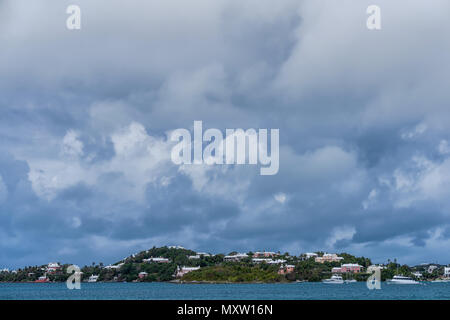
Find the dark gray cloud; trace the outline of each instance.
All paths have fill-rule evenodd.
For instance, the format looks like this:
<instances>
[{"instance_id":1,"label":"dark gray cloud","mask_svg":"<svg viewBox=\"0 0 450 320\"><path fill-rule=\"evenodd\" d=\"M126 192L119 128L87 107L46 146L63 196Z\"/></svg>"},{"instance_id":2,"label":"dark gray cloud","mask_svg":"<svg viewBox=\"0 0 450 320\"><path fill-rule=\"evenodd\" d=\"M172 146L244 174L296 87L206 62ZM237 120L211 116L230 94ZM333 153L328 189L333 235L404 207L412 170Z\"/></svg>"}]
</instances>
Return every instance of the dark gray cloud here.
<instances>
[{"instance_id":1,"label":"dark gray cloud","mask_svg":"<svg viewBox=\"0 0 450 320\"><path fill-rule=\"evenodd\" d=\"M177 244L203 251L220 251L270 249L298 253L311 250L344 251L371 257L380 262L396 257L402 262L414 263L431 260L448 263L450 191L449 50L448 1L378 1L382 11L382 30L373 32L365 28L367 1L245 1L160 2L88 0L50 2L17 0L0 2L0 92L0 266L11 267L57 260L81 264L100 259L109 264L135 251L156 245ZM280 128L280 170L276 176L260 176L257 167L174 166L170 160L171 145L165 134L178 127L191 128L194 120L203 120L204 128ZM82 10L82 30L69 32L65 27L66 8L70 4L79 4Z\"/></svg>"}]
</instances>

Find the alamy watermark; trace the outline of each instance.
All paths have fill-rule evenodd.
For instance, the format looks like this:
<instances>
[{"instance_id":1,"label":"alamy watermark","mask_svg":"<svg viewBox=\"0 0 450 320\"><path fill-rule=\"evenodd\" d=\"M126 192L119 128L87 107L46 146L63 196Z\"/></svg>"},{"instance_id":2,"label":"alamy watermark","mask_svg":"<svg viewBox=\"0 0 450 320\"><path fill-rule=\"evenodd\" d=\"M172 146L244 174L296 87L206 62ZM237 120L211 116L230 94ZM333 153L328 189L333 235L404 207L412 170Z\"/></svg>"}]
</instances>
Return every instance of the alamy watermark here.
<instances>
[{"instance_id":1,"label":"alamy watermark","mask_svg":"<svg viewBox=\"0 0 450 320\"><path fill-rule=\"evenodd\" d=\"M381 288L381 267L376 267L375 266L374 271L371 276L369 276L366 282L366 285L369 290L375 290L373 289L380 290Z\"/></svg>"},{"instance_id":2,"label":"alamy watermark","mask_svg":"<svg viewBox=\"0 0 450 320\"><path fill-rule=\"evenodd\" d=\"M366 22L366 25L369 30L381 30L381 10L379 6L375 5L371 5L367 7L366 13L370 15L369 16Z\"/></svg>"},{"instance_id":3,"label":"alamy watermark","mask_svg":"<svg viewBox=\"0 0 450 320\"><path fill-rule=\"evenodd\" d=\"M260 175L274 175L278 173L279 167L279 129L270 129L270 146L268 140L269 133L268 129L248 129L245 131L242 129L225 129L225 139L221 130L213 128L207 129L204 133L202 121L194 121L194 125L193 132L194 136L192 141L190 130L180 128L173 131L170 137L171 141L179 142L172 149L171 156L172 162L178 165L200 164L215 165L231 164L240 165L245 164L254 165L261 164Z\"/></svg>"},{"instance_id":4,"label":"alamy watermark","mask_svg":"<svg viewBox=\"0 0 450 320\"><path fill-rule=\"evenodd\" d=\"M81 273L82 275L80 268L76 265L70 265L67 269L67 273L70 274L66 282L66 285L69 290L77 289L81 289Z\"/></svg>"},{"instance_id":5,"label":"alamy watermark","mask_svg":"<svg viewBox=\"0 0 450 320\"><path fill-rule=\"evenodd\" d=\"M81 28L81 8L77 5L71 5L67 7L66 12L66 13L70 15L67 19L66 21L66 25L67 29L72 30L80 30Z\"/></svg>"}]
</instances>

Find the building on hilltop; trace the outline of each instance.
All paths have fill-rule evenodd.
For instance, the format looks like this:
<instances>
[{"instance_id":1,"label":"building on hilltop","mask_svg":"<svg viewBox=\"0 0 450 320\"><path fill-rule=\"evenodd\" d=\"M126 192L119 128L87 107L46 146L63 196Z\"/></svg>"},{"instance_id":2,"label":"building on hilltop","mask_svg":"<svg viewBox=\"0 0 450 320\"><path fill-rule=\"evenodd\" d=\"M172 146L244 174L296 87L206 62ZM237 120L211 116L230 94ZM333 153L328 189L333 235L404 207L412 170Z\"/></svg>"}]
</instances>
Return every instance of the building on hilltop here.
<instances>
[{"instance_id":1,"label":"building on hilltop","mask_svg":"<svg viewBox=\"0 0 450 320\"><path fill-rule=\"evenodd\" d=\"M265 251L261 252L255 252L253 255L253 257L258 258L266 257L264 258L271 257L275 257L279 256L279 254L274 252L268 252Z\"/></svg>"},{"instance_id":2,"label":"building on hilltop","mask_svg":"<svg viewBox=\"0 0 450 320\"><path fill-rule=\"evenodd\" d=\"M224 257L224 261L231 262L237 262L248 257L248 255L244 253L238 253L234 255L228 255Z\"/></svg>"},{"instance_id":3,"label":"building on hilltop","mask_svg":"<svg viewBox=\"0 0 450 320\"><path fill-rule=\"evenodd\" d=\"M152 262L161 263L168 263L171 261L167 258L159 257L151 257L147 259L143 259L143 262L152 263Z\"/></svg>"},{"instance_id":4,"label":"building on hilltop","mask_svg":"<svg viewBox=\"0 0 450 320\"><path fill-rule=\"evenodd\" d=\"M326 253L321 257L317 257L315 258L315 262L321 263L328 262L338 262L344 259L345 258L337 256L337 254L332 254Z\"/></svg>"}]
</instances>

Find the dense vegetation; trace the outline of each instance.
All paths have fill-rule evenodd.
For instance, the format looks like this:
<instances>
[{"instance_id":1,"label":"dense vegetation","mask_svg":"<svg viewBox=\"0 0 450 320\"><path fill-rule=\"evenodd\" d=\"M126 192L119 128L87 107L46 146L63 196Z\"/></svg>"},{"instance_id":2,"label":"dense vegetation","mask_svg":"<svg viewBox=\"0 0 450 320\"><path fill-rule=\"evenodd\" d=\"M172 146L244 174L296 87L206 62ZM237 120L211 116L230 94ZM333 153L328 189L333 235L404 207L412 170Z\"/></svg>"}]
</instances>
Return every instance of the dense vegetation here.
<instances>
[{"instance_id":1,"label":"dense vegetation","mask_svg":"<svg viewBox=\"0 0 450 320\"><path fill-rule=\"evenodd\" d=\"M286 281L285 277L277 274L278 266L261 265L259 266L251 266L239 263L235 263L231 264L206 267L188 273L181 279L185 281L197 281L220 282L279 282Z\"/></svg>"}]
</instances>

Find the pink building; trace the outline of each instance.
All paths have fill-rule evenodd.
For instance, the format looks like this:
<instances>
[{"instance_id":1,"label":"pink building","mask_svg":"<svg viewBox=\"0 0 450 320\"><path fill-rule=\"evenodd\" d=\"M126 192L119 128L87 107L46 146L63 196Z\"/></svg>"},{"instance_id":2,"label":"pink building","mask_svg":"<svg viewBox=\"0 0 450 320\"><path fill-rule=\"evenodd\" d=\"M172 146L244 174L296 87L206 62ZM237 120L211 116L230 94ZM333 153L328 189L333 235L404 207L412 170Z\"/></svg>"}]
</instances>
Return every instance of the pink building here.
<instances>
[{"instance_id":1,"label":"pink building","mask_svg":"<svg viewBox=\"0 0 450 320\"><path fill-rule=\"evenodd\" d=\"M323 256L315 258L315 262L321 263L328 262L338 262L344 259L345 258L337 256L337 254L333 254L325 253Z\"/></svg>"},{"instance_id":2,"label":"pink building","mask_svg":"<svg viewBox=\"0 0 450 320\"><path fill-rule=\"evenodd\" d=\"M363 266L356 264L344 264L340 266L342 267L336 267L332 268L332 273L359 273L362 271L363 267Z\"/></svg>"},{"instance_id":3,"label":"pink building","mask_svg":"<svg viewBox=\"0 0 450 320\"><path fill-rule=\"evenodd\" d=\"M294 272L295 266L293 265L284 265L286 266L281 266L278 272L278 274L282 275L287 274Z\"/></svg>"}]
</instances>

